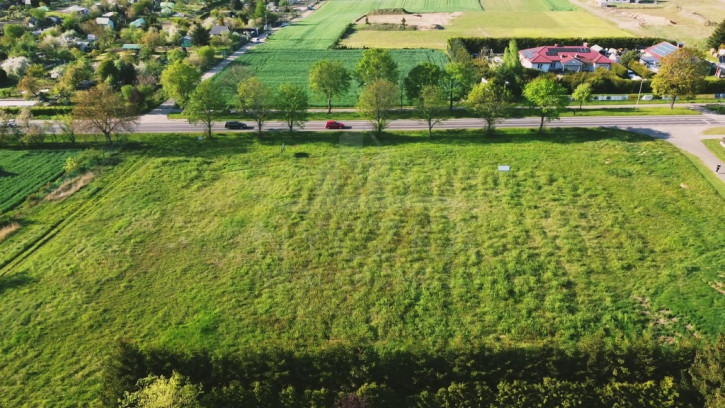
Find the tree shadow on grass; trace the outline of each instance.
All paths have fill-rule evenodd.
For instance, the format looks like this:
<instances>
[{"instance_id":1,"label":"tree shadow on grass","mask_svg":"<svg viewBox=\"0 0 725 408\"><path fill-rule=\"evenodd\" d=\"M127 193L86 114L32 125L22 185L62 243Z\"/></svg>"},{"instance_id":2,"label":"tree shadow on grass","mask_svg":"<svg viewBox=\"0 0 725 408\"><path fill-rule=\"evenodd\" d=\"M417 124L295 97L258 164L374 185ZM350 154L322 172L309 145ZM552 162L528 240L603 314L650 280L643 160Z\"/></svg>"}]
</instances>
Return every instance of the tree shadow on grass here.
<instances>
[{"instance_id":1,"label":"tree shadow on grass","mask_svg":"<svg viewBox=\"0 0 725 408\"><path fill-rule=\"evenodd\" d=\"M175 157L198 158L206 158L210 159L235 154L246 153L255 142L256 134L248 133L215 133L212 139L203 138L199 141L199 134L147 134L134 136L138 139L127 143L122 147L124 152L132 154L137 153L143 156L169 158Z\"/></svg>"},{"instance_id":2,"label":"tree shadow on grass","mask_svg":"<svg viewBox=\"0 0 725 408\"><path fill-rule=\"evenodd\" d=\"M302 145L310 143L347 146L351 139L356 146L367 148L408 144L451 145L523 144L535 141L542 141L560 144L586 143L603 140L612 140L626 142L637 142L650 141L651 137L640 132L631 131L614 128L550 128L541 133L536 129L511 129L497 130L494 135L489 135L482 129L468 130L434 130L433 139L428 139L426 131L389 132L377 137L370 132L347 132L333 133L311 132L296 132L292 135L277 133L269 133L256 141L262 145L280 145L284 143L288 146Z\"/></svg>"},{"instance_id":3,"label":"tree shadow on grass","mask_svg":"<svg viewBox=\"0 0 725 408\"><path fill-rule=\"evenodd\" d=\"M315 132L297 131L291 134L285 131L264 132L260 138L255 133L223 132L215 133L214 138L199 140L199 134L152 134L134 135L132 140L118 146L121 151L132 154L136 153L149 157L176 157L213 159L230 155L247 153L254 145L271 147L284 145L292 150L313 144L331 147L357 147L369 149L391 146L414 144L433 146L462 146L510 144L524 144L537 141L561 144L589 143L594 141L607 140L626 142L637 142L650 141L654 137L662 137L654 134L647 135L634 129L600 128L550 128L541 133L534 129L499 129L491 136L481 129L465 130L435 130L432 139L428 139L426 131L412 131L390 132L377 137L370 132Z\"/></svg>"},{"instance_id":4,"label":"tree shadow on grass","mask_svg":"<svg viewBox=\"0 0 725 408\"><path fill-rule=\"evenodd\" d=\"M31 283L36 280L28 275L27 272L20 272L20 273L8 276L0 276L0 296L6 291L14 289Z\"/></svg>"},{"instance_id":5,"label":"tree shadow on grass","mask_svg":"<svg viewBox=\"0 0 725 408\"><path fill-rule=\"evenodd\" d=\"M671 133L664 132L657 130L649 128L631 127L627 127L622 130L629 132L647 136L654 138L666 140L671 137Z\"/></svg>"}]
</instances>

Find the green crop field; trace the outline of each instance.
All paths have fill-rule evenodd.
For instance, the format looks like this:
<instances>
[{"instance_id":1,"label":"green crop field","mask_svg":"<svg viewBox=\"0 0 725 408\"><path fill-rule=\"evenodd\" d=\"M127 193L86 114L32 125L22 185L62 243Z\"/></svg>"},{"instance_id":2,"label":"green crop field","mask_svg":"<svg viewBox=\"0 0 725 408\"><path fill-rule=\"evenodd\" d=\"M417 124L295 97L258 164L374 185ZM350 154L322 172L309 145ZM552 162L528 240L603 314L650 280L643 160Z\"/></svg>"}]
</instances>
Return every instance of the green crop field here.
<instances>
[{"instance_id":1,"label":"green crop field","mask_svg":"<svg viewBox=\"0 0 725 408\"><path fill-rule=\"evenodd\" d=\"M481 137L480 131L439 132L431 142L421 133L389 134L376 142L358 133L307 133L267 136L260 140L234 134L200 142L190 135L135 136L146 143L117 153L117 164L100 172L91 185L62 202L46 202L19 210L19 223L47 229L36 248L0 271L0 384L0 406L87 406L99 395L101 364L115 338L127 338L142 345L168 347L180 353L205 348L213 353L235 352L252 345L302 349L362 343L386 350L458 348L476 345L574 345L595 335L620 343L647 336L667 342L695 336L710 340L725 329L721 314L725 298L710 286L725 269L725 232L716 221L725 218L724 201L687 158L666 142L612 130L553 130L541 136L532 132L511 130L493 139ZM0 253L40 238L23 227L0 245ZM496 171L503 164L512 166L510 172ZM284 155L278 150L282 141L288 146Z\"/></svg>"},{"instance_id":2,"label":"green crop field","mask_svg":"<svg viewBox=\"0 0 725 408\"><path fill-rule=\"evenodd\" d=\"M4 212L22 202L28 194L36 190L43 185L56 178L62 174L65 160L71 153L67 151L37 151L15 150L0 150L0 213Z\"/></svg>"},{"instance_id":3,"label":"green crop field","mask_svg":"<svg viewBox=\"0 0 725 408\"><path fill-rule=\"evenodd\" d=\"M310 16L278 31L263 44L255 47L253 51L240 57L239 62L248 66L266 83L275 88L283 82L293 82L306 86L310 68L313 63L321 59L342 60L349 69L353 69L362 54L362 50L334 50L330 49L345 30L348 24L372 10L386 8L404 7L410 11L423 12L437 12L451 10L482 10L477 0L448 0L444 1L424 0L405 1L401 0L366 0L362 1L340 0L333 0L326 2ZM447 57L439 52L411 50L402 50L393 53L402 73L406 74L415 65L424 61L431 61L443 66L447 61ZM358 90L355 88L337 102L347 106L355 105ZM313 95L312 105L325 106L324 99Z\"/></svg>"},{"instance_id":4,"label":"green crop field","mask_svg":"<svg viewBox=\"0 0 725 408\"><path fill-rule=\"evenodd\" d=\"M275 90L281 83L290 82L308 87L309 72L313 63L319 60L328 59L341 61L349 70L353 71L358 61L362 56L363 50L282 50L271 47L259 47L241 57L237 62L246 66L266 84ZM405 75L416 65L422 62L430 62L442 66L448 62L448 57L440 51L432 50L391 50L391 54L398 64L399 72ZM332 100L334 106L351 106L355 105L359 91L357 84L353 79L350 91L346 95ZM310 93L311 104L317 106L326 106L326 100L319 95ZM223 80L224 72L215 80Z\"/></svg>"}]
</instances>

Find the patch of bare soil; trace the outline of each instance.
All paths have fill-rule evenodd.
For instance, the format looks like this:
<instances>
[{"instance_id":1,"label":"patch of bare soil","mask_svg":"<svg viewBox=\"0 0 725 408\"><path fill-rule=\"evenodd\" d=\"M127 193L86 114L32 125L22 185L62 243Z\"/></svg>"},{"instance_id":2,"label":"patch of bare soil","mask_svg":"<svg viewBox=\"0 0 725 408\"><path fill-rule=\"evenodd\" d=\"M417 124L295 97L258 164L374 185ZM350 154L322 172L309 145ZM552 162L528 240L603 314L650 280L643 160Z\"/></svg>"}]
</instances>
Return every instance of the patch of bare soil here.
<instances>
[{"instance_id":1,"label":"patch of bare soil","mask_svg":"<svg viewBox=\"0 0 725 408\"><path fill-rule=\"evenodd\" d=\"M11 235L11 234L20 229L20 225L18 223L14 222L9 224L8 224L0 228L0 242L1 242Z\"/></svg>"},{"instance_id":2,"label":"patch of bare soil","mask_svg":"<svg viewBox=\"0 0 725 408\"><path fill-rule=\"evenodd\" d=\"M642 26L641 22L629 16L621 14L623 12L614 8L605 8L592 6L592 3L586 0L570 0L571 3L580 8L585 10L598 17L616 24L619 28L639 35L646 35L646 33L641 30Z\"/></svg>"},{"instance_id":3,"label":"patch of bare soil","mask_svg":"<svg viewBox=\"0 0 725 408\"><path fill-rule=\"evenodd\" d=\"M91 182L94 178L94 175L91 171L84 174L73 178L66 181L44 198L49 201L60 201L72 195Z\"/></svg>"},{"instance_id":4,"label":"patch of bare soil","mask_svg":"<svg viewBox=\"0 0 725 408\"><path fill-rule=\"evenodd\" d=\"M699 13L690 11L684 8L678 6L677 11L684 16L689 18L697 22L706 26L714 25L713 22L708 19Z\"/></svg>"},{"instance_id":5,"label":"patch of bare soil","mask_svg":"<svg viewBox=\"0 0 725 408\"><path fill-rule=\"evenodd\" d=\"M404 17L407 25L416 27L420 30L428 30L439 29L448 25L450 21L463 14L460 12L452 13L429 13L407 14L380 14L364 16L356 21L359 25L367 17L369 24L400 24Z\"/></svg>"}]
</instances>

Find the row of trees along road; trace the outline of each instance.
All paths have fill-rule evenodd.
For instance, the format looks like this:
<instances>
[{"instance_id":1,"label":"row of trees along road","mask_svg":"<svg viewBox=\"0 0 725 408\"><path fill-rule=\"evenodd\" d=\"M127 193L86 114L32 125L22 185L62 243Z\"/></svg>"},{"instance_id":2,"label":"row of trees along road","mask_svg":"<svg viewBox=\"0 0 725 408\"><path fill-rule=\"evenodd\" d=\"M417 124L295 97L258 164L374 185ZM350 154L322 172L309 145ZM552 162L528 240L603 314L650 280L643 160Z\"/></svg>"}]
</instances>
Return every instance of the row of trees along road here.
<instances>
[{"instance_id":1,"label":"row of trees along road","mask_svg":"<svg viewBox=\"0 0 725 408\"><path fill-rule=\"evenodd\" d=\"M512 40L504 53L502 64L493 67L484 59L473 59L465 50L451 50L453 60L444 67L427 62L415 66L400 82L399 68L386 49L367 49L353 71L349 72L339 61L324 60L316 62L310 71L309 86L311 90L326 98L328 113L332 111L333 99L348 92L354 78L363 88L356 106L362 116L369 120L375 133L379 135L388 127L393 108L404 95L416 105L418 117L427 123L430 138L434 126L442 122L445 108L452 109L455 101L464 100L471 113L485 121L487 133L492 134L497 123L510 115L515 102L523 100L536 111L541 119L539 130L543 129L545 121L558 119L569 102L568 93L555 76L524 69L519 61L517 44ZM244 113L252 115L259 133L274 109L281 113L291 132L294 126L303 127L309 103L308 95L300 85L283 84L275 93L257 78L251 76L240 67L232 68L243 71L232 76L236 83L200 83L201 75L197 69L182 61L176 61L162 73L161 82L167 94L183 107L191 123L203 122L207 128L207 135L211 137L211 128L216 114L228 108L223 97L230 86L236 86L237 105ZM693 96L701 88L709 66L696 51L684 47L664 58L659 72L651 84L657 94L670 97L673 106L676 98ZM584 82L575 89L572 98L581 105L592 99L592 83Z\"/></svg>"}]
</instances>

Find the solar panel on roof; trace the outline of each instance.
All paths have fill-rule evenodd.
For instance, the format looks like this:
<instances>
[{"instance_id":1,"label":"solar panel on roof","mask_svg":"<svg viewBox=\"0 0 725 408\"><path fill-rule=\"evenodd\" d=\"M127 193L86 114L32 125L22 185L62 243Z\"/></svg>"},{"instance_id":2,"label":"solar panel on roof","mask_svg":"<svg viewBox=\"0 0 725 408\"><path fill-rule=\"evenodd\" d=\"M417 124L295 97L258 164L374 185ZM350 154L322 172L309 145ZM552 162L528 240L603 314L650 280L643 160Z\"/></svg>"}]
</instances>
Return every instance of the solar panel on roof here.
<instances>
[{"instance_id":1,"label":"solar panel on roof","mask_svg":"<svg viewBox=\"0 0 725 408\"><path fill-rule=\"evenodd\" d=\"M552 47L547 50L546 55L552 56L556 55L560 53L588 53L590 52L589 48L579 47Z\"/></svg>"},{"instance_id":2,"label":"solar panel on roof","mask_svg":"<svg viewBox=\"0 0 725 408\"><path fill-rule=\"evenodd\" d=\"M655 45L652 49L653 53L661 56L665 56L677 50L677 47L669 43L663 43Z\"/></svg>"}]
</instances>

